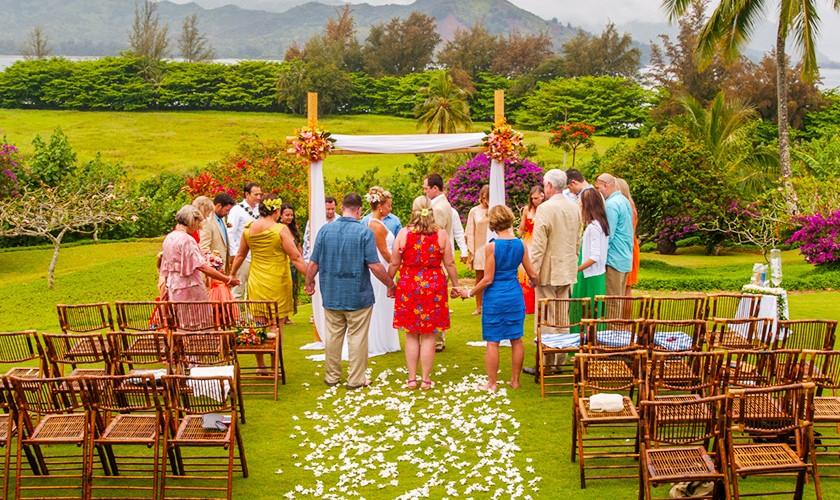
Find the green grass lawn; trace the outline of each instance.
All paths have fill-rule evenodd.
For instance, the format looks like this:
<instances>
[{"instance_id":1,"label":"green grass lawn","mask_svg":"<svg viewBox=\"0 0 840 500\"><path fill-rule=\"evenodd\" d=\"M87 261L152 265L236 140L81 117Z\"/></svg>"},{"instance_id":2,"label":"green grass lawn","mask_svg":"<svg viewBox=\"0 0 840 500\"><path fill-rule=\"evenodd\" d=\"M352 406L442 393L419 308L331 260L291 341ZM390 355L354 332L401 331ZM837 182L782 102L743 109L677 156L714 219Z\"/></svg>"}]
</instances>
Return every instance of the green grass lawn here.
<instances>
[{"instance_id":1,"label":"green grass lawn","mask_svg":"<svg viewBox=\"0 0 840 500\"><path fill-rule=\"evenodd\" d=\"M228 112L97 112L0 109L0 134L26 154L32 154L32 139L38 134L46 141L57 126L61 127L80 160L90 160L99 151L105 160L120 162L133 178L146 178L162 171L184 172L217 160L234 149L241 136L257 136L263 139L281 140L293 134L295 129L306 124L305 117L276 113ZM419 134L415 120L384 116L354 115L327 117L320 121L321 126L335 133L358 135L375 134ZM391 175L396 167L413 161L413 155L337 155L329 158L325 173L329 177L357 176L375 166L383 177ZM563 166L563 150L548 147L549 132L524 131L526 140L538 146L538 158L552 166ZM620 139L596 137L596 150L603 152ZM591 150L578 153L578 162L591 156ZM473 131L485 131L489 124L476 123ZM571 167L571 154L567 164Z\"/></svg>"},{"instance_id":2,"label":"green grass lawn","mask_svg":"<svg viewBox=\"0 0 840 500\"><path fill-rule=\"evenodd\" d=\"M520 391L509 390L490 397L469 389L484 371L484 349L465 345L481 338L480 318L472 315L473 303L459 300L449 304L454 311L446 351L436 356L435 388L428 392L402 390L404 359L402 352L372 358L369 364L377 386L352 393L340 388L328 390L323 384L323 364L305 358L316 352L298 349L312 340L308 306L302 306L284 333L284 348L288 380L276 402L265 396L247 396L248 423L242 426L251 478L235 478L234 489L237 498L277 498L292 492L294 498L322 498L329 494L344 496L339 488L345 486L366 498L394 498L433 481L441 481L429 491L430 498L452 497L447 485L461 497L489 498L501 487L503 498L515 495L501 478L508 472L521 478L522 497L585 499L628 499L636 497L636 480L590 481L586 490L579 489L577 465L569 462L571 408L569 396L541 398L538 386L526 377ZM46 270L51 254L50 248L0 252L5 277L0 284L0 331L31 329L49 332L59 331L54 304L125 300L150 300L156 296L154 258L160 247L160 240L70 246L61 251L56 276L57 290L50 290L46 284ZM675 274L689 269L702 273L717 273L718 263L749 268L759 257L747 253L718 258L682 253L672 257L646 254L644 258L673 265ZM840 319L839 292L792 293L790 304L791 317ZM501 381L510 377L509 349L502 348ZM837 498L835 480L823 480L825 498ZM799 264L794 254L785 254L785 272ZM341 476L353 471L366 471L349 482L339 484ZM746 487L762 486L773 480L752 478L746 482ZM534 346L526 341L526 364L533 364ZM447 464L447 470L436 475L430 464ZM532 317L527 318L525 331L533 331ZM383 477L385 464L398 464ZM812 486L808 485L805 498L814 498ZM471 484L487 489L467 492ZM667 489L659 488L658 495L667 497ZM245 365L253 365L253 359L243 359ZM642 268L641 278L651 271ZM350 467L339 471L341 463Z\"/></svg>"}]
</instances>

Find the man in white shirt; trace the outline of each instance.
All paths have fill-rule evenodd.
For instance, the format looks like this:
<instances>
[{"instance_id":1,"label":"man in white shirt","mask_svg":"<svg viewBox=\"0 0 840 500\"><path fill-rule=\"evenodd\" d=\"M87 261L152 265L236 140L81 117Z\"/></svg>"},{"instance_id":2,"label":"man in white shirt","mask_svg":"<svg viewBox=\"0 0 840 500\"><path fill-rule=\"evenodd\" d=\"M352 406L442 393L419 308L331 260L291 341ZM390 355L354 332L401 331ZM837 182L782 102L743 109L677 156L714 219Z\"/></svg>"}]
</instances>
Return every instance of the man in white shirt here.
<instances>
[{"instance_id":1,"label":"man in white shirt","mask_svg":"<svg viewBox=\"0 0 840 500\"><path fill-rule=\"evenodd\" d=\"M454 207L451 208L452 216L452 222L453 228L451 242L453 250L456 244L460 252L460 259L462 263L467 263L469 253L467 243L465 237L464 227L461 223L460 215Z\"/></svg>"},{"instance_id":2,"label":"man in white shirt","mask_svg":"<svg viewBox=\"0 0 840 500\"><path fill-rule=\"evenodd\" d=\"M237 255L244 230L247 223L259 218L259 205L262 195L261 187L252 181L244 185L244 199L233 207L228 216L228 237L231 255ZM246 295L248 274L251 260L250 251L245 260L237 272L237 278L242 282L231 290L234 300L244 300Z\"/></svg>"},{"instance_id":3,"label":"man in white shirt","mask_svg":"<svg viewBox=\"0 0 840 500\"><path fill-rule=\"evenodd\" d=\"M336 220L336 201L334 197L330 196L326 196L325 199L326 223L328 224ZM310 224L308 220L305 229L303 239L303 247L302 258L308 263L310 259L312 245L310 242Z\"/></svg>"},{"instance_id":4,"label":"man in white shirt","mask_svg":"<svg viewBox=\"0 0 840 500\"><path fill-rule=\"evenodd\" d=\"M425 196L431 200L431 204L436 224L448 234L451 242L454 238L453 229L454 223L453 210L444 193L442 177L436 173L431 173L423 180L423 189ZM434 334L435 338L436 352L444 351L446 338L445 331Z\"/></svg>"}]
</instances>

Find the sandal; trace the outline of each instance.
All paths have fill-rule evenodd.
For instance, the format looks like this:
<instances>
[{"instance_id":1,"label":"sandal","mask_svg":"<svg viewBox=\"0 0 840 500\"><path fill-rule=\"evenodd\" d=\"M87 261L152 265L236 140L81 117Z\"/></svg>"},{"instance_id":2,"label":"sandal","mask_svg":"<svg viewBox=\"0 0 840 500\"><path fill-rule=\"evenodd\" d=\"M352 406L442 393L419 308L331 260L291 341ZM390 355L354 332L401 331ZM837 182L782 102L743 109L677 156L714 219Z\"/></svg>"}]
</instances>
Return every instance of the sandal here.
<instances>
[{"instance_id":1,"label":"sandal","mask_svg":"<svg viewBox=\"0 0 840 500\"><path fill-rule=\"evenodd\" d=\"M411 379L406 381L406 387L411 390L413 390L417 389L417 380L415 379Z\"/></svg>"},{"instance_id":2,"label":"sandal","mask_svg":"<svg viewBox=\"0 0 840 500\"><path fill-rule=\"evenodd\" d=\"M434 386L434 382L431 380L422 380L421 383L420 389L424 391L430 390Z\"/></svg>"}]
</instances>

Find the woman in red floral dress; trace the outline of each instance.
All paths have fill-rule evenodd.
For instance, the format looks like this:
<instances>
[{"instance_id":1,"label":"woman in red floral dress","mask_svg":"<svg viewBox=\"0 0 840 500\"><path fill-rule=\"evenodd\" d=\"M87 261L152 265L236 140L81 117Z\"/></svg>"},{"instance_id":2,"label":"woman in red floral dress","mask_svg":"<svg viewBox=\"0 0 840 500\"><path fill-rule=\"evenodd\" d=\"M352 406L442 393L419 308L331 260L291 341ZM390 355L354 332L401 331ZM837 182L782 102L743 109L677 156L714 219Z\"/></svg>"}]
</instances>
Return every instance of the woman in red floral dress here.
<instances>
[{"instance_id":1,"label":"woman in red floral dress","mask_svg":"<svg viewBox=\"0 0 840 500\"><path fill-rule=\"evenodd\" d=\"M459 287L451 244L446 231L438 228L435 222L430 200L423 195L413 201L411 222L398 233L395 241L389 270L392 277L400 270L400 275L395 294L395 309L393 327L406 331L405 353L408 372L407 388L417 389L417 365L421 365L421 390L429 390L433 384L430 378L435 354L434 333L449 329L450 324L446 278L447 274L455 289ZM451 294L461 296L454 288ZM420 336L427 336L421 345ZM445 276L442 266L446 268Z\"/></svg>"},{"instance_id":2,"label":"woman in red floral dress","mask_svg":"<svg viewBox=\"0 0 840 500\"><path fill-rule=\"evenodd\" d=\"M529 199L529 204L522 209L520 223L518 230L519 235L525 245L527 251L529 250L533 236L534 222L537 207L541 204L545 197L542 186L535 186L530 190ZM518 274L518 278L522 289L526 307L526 314L534 314L535 310L535 289L531 287L525 270L520 266Z\"/></svg>"}]
</instances>

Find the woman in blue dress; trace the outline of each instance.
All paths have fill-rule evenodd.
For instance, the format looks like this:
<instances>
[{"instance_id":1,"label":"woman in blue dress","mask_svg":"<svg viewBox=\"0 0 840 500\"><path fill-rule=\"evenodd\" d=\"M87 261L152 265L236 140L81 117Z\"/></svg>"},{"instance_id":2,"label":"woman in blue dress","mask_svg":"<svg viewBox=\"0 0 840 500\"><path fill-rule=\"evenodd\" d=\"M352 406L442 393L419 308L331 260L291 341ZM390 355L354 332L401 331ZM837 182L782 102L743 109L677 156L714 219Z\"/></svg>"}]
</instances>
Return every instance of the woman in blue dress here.
<instances>
[{"instance_id":1,"label":"woman in blue dress","mask_svg":"<svg viewBox=\"0 0 840 500\"><path fill-rule=\"evenodd\" d=\"M476 386L480 390L498 391L497 374L499 366L499 342L506 339L511 342L512 375L508 385L515 389L519 387L519 376L522 368L524 353L522 338L524 333L525 303L517 275L518 269L521 263L527 274L532 286L537 286L537 277L522 241L515 237L511 229L514 221L514 214L507 206L497 205L489 209L489 229L498 235L485 246L485 266L484 277L470 290L461 290L461 298L469 298L480 292L484 291L484 301L482 309L482 335L487 344L485 361L488 378L487 384Z\"/></svg>"}]
</instances>

